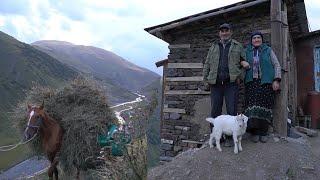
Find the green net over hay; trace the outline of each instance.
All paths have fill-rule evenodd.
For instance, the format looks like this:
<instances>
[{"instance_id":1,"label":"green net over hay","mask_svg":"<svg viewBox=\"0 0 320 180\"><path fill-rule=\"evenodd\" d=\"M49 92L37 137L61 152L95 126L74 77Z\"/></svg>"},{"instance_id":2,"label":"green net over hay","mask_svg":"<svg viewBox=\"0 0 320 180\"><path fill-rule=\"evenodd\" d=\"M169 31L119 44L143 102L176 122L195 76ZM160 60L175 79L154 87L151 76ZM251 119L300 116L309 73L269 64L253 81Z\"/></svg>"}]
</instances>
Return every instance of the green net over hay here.
<instances>
[{"instance_id":1,"label":"green net over hay","mask_svg":"<svg viewBox=\"0 0 320 180\"><path fill-rule=\"evenodd\" d=\"M13 119L16 125L21 131L25 128L27 123L26 110L27 104L40 105L44 101L44 110L61 125L64 131L62 146L59 156L60 163L65 173L71 173L76 166L82 170L86 170L87 168L85 161L88 158L96 157L100 148L97 142L97 135L106 133L107 126L113 123L117 123L116 117L109 107L106 100L105 94L99 86L93 80L87 79L77 79L60 89L54 89L38 86L34 86L31 91L27 93L26 99L20 103L13 114ZM38 136L30 145L36 154L42 153L40 139Z\"/></svg>"}]
</instances>

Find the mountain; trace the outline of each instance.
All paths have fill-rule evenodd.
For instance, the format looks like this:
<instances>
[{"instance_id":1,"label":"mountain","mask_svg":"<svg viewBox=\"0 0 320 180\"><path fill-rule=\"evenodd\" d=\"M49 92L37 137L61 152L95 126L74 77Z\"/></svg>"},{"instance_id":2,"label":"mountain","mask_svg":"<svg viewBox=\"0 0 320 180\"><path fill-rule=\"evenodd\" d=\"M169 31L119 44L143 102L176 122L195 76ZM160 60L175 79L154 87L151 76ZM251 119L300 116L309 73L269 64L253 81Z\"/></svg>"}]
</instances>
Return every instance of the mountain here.
<instances>
[{"instance_id":1,"label":"mountain","mask_svg":"<svg viewBox=\"0 0 320 180\"><path fill-rule=\"evenodd\" d=\"M8 35L0 31L0 70L1 74L0 79L0 119L1 127L5 127L4 119L8 116L7 112L20 100L25 97L25 92L31 88L34 82L35 83L46 86L57 87L66 82L70 79L74 78L79 74L76 70L67 66L45 53L27 44L23 43Z\"/></svg>"},{"instance_id":2,"label":"mountain","mask_svg":"<svg viewBox=\"0 0 320 180\"><path fill-rule=\"evenodd\" d=\"M77 69L82 72L91 74L95 77L102 79L107 79L111 81L115 85L126 89L132 92L139 90L152 82L161 76L151 71L136 65L113 53L109 51L99 48L91 46L75 45L71 43L60 41L45 40L43 41L39 41L32 43L33 46L57 59L61 62L65 63Z\"/></svg>"}]
</instances>

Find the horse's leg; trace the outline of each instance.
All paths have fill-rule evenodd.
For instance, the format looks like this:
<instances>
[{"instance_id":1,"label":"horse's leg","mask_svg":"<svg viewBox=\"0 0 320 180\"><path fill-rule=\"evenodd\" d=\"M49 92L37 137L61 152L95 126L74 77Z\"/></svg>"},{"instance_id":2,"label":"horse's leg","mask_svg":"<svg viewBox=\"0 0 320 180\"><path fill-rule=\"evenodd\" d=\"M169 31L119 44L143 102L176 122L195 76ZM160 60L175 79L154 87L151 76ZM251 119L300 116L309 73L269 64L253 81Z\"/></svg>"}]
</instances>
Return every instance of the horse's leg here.
<instances>
[{"instance_id":1,"label":"horse's leg","mask_svg":"<svg viewBox=\"0 0 320 180\"><path fill-rule=\"evenodd\" d=\"M52 162L53 171L55 176L55 180L58 180L58 170L57 169L58 161L57 157L55 157L53 163Z\"/></svg>"},{"instance_id":2,"label":"horse's leg","mask_svg":"<svg viewBox=\"0 0 320 180\"><path fill-rule=\"evenodd\" d=\"M53 173L54 169L53 164L53 159L54 159L52 155L50 154L47 155L47 156L50 162L50 166L48 170L48 175L50 180L54 179L53 178Z\"/></svg>"},{"instance_id":3,"label":"horse's leg","mask_svg":"<svg viewBox=\"0 0 320 180\"><path fill-rule=\"evenodd\" d=\"M80 180L80 172L79 168L77 168L76 179L79 180Z\"/></svg>"}]
</instances>

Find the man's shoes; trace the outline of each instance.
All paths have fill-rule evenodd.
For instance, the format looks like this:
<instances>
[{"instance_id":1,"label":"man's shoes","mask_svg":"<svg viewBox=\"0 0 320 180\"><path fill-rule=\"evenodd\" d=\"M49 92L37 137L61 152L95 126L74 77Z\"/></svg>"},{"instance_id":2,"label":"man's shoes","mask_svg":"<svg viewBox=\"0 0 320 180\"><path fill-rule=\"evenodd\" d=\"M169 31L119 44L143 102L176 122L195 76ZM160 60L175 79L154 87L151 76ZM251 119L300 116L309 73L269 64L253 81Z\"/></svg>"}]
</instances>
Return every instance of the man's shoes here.
<instances>
[{"instance_id":1,"label":"man's shoes","mask_svg":"<svg viewBox=\"0 0 320 180\"><path fill-rule=\"evenodd\" d=\"M260 142L265 143L268 141L268 136L260 136L259 138Z\"/></svg>"},{"instance_id":2,"label":"man's shoes","mask_svg":"<svg viewBox=\"0 0 320 180\"><path fill-rule=\"evenodd\" d=\"M257 135L252 135L251 137L251 141L255 143L257 143L259 140L259 136Z\"/></svg>"}]
</instances>

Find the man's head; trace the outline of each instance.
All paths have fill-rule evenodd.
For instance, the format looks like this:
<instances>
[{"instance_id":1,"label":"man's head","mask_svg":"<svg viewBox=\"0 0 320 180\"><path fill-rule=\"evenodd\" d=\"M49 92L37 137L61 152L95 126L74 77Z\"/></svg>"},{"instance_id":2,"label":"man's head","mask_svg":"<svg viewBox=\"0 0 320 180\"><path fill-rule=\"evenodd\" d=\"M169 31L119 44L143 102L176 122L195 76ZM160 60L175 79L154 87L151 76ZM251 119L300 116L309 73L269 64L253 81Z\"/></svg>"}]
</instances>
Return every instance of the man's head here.
<instances>
[{"instance_id":1,"label":"man's head","mask_svg":"<svg viewBox=\"0 0 320 180\"><path fill-rule=\"evenodd\" d=\"M232 35L232 29L230 24L225 23L221 25L220 24L219 31L219 36L222 41L224 41L230 39Z\"/></svg>"}]
</instances>

